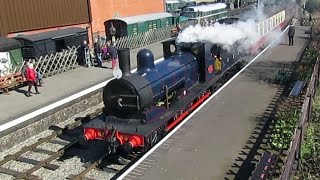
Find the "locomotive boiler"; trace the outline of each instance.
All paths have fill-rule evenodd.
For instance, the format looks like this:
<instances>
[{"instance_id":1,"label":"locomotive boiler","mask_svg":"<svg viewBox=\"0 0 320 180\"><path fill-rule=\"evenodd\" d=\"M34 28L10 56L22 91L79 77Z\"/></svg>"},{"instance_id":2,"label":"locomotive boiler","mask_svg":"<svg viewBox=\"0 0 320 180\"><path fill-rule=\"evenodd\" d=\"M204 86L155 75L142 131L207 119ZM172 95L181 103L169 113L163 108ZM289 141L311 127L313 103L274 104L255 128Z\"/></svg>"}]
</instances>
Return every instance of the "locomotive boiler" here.
<instances>
[{"instance_id":1,"label":"locomotive boiler","mask_svg":"<svg viewBox=\"0 0 320 180\"><path fill-rule=\"evenodd\" d=\"M187 91L198 82L198 64L196 59L191 53L179 53L164 60L156 65L154 63L154 55L150 50L144 49L137 54L137 70L134 74L130 72L129 58L130 56L129 50L125 49L119 49L119 55L120 65L124 75L121 79L114 79L104 87L103 98L107 113L112 116L116 116L120 118L131 118L139 120L143 123L147 123L154 118L151 114L160 112L162 108L155 108L152 106L158 106L169 98L178 94L176 92Z\"/></svg>"}]
</instances>

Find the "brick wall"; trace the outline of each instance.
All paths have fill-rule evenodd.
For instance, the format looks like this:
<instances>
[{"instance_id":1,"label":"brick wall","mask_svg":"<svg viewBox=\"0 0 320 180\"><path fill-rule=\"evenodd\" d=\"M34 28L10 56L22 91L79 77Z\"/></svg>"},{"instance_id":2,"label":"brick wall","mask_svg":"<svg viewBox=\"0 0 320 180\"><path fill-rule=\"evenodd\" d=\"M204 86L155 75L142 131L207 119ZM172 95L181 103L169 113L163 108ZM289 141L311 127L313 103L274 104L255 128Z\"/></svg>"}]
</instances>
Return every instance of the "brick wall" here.
<instances>
[{"instance_id":1,"label":"brick wall","mask_svg":"<svg viewBox=\"0 0 320 180\"><path fill-rule=\"evenodd\" d=\"M105 35L105 31L104 24L105 21L114 18L116 14L117 15L121 17L140 15L144 14L153 13L164 12L164 0L90 0L91 4L92 24L92 29L93 33L100 32L100 35Z\"/></svg>"}]
</instances>

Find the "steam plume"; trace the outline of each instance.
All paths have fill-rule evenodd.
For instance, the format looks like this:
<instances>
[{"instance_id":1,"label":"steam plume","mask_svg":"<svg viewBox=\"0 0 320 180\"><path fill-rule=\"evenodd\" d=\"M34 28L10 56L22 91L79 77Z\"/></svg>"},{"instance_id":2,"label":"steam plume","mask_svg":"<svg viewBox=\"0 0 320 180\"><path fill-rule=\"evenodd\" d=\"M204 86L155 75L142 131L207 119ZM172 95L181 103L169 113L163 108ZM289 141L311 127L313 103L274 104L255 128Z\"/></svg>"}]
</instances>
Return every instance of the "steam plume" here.
<instances>
[{"instance_id":1,"label":"steam plume","mask_svg":"<svg viewBox=\"0 0 320 180\"><path fill-rule=\"evenodd\" d=\"M249 49L251 42L255 42L259 37L256 26L255 22L252 20L248 20L243 22L244 21L237 22L233 24L227 24L229 25L216 23L214 25L201 27L200 25L191 26L187 28L181 33L177 36L177 43L186 42L204 42L222 45L225 49L229 49L237 43L237 46L244 49Z\"/></svg>"},{"instance_id":2,"label":"steam plume","mask_svg":"<svg viewBox=\"0 0 320 180\"><path fill-rule=\"evenodd\" d=\"M231 48L235 48L242 51L248 51L252 44L256 42L259 38L259 34L257 26L257 21L260 22L268 17L263 13L263 8L257 8L252 11L246 14L241 18L247 20L242 21L238 21L232 24L221 24L217 22L212 25L208 26L199 26L201 25L190 26L185 29L178 35L177 39L177 43L186 42L203 42L208 43L219 44L225 49L230 50Z\"/></svg>"}]
</instances>

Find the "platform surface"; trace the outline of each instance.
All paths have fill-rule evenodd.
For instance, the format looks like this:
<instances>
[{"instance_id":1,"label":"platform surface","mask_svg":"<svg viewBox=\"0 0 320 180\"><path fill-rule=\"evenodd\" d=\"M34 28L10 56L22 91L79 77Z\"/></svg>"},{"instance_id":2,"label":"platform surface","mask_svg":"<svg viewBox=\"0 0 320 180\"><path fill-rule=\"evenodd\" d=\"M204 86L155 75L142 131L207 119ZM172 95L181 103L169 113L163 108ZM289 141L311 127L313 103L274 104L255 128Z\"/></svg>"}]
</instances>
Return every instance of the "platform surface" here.
<instances>
[{"instance_id":1,"label":"platform surface","mask_svg":"<svg viewBox=\"0 0 320 180\"><path fill-rule=\"evenodd\" d=\"M32 97L26 97L27 87L23 87L16 90L11 90L10 95L0 94L0 126L4 124L9 122L43 107L51 104L76 93L89 88L107 80L113 77L113 75L111 67L111 63L103 63L104 68L94 67L84 68L86 67L80 67L70 71L61 74L46 78L44 80L45 83L43 87L39 87L40 95L32 94ZM162 42L151 44L143 48L149 49L154 53L155 59L161 58L163 54L162 51ZM134 68L136 67L136 55L141 48L131 50L131 67ZM34 86L31 91L35 93Z\"/></svg>"},{"instance_id":2,"label":"platform surface","mask_svg":"<svg viewBox=\"0 0 320 180\"><path fill-rule=\"evenodd\" d=\"M309 28L297 26L294 41L294 46L288 46L288 39L285 32L279 42L272 46L244 71L210 101L155 151L148 156L142 163L131 171L124 179L161 180L165 179L172 180L210 180L233 179L248 179L248 177L240 177L236 175L241 167L231 167L235 164L242 164L235 160L244 161L240 155L248 140L267 108L278 95L279 85L272 84L268 81L274 78L281 66L289 67L293 61L297 61L308 41L308 35L304 32ZM246 169L241 169L241 171L246 171Z\"/></svg>"}]
</instances>

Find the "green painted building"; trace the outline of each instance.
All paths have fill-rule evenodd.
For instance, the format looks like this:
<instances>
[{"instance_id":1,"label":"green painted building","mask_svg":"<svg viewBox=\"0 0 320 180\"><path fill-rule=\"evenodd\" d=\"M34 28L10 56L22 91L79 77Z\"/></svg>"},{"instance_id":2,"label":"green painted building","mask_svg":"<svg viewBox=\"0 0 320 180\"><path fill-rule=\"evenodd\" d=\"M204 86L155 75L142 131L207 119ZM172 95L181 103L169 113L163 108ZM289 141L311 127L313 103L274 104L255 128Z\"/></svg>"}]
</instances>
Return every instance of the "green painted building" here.
<instances>
[{"instance_id":1,"label":"green painted building","mask_svg":"<svg viewBox=\"0 0 320 180\"><path fill-rule=\"evenodd\" d=\"M140 15L134 16L117 18L108 20L104 22L106 32L108 33L110 28L113 26L116 30L115 37L118 38L124 36L135 35L152 30L159 29L169 26L173 25L175 20L172 14L166 12L162 12L160 13L156 13Z\"/></svg>"},{"instance_id":2,"label":"green painted building","mask_svg":"<svg viewBox=\"0 0 320 180\"><path fill-rule=\"evenodd\" d=\"M22 46L21 45L18 41L12 38L6 38L0 37L0 52L9 52L10 56L11 64L13 68L15 67L19 67L22 65L23 61L23 59L21 49Z\"/></svg>"}]
</instances>

